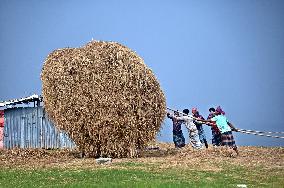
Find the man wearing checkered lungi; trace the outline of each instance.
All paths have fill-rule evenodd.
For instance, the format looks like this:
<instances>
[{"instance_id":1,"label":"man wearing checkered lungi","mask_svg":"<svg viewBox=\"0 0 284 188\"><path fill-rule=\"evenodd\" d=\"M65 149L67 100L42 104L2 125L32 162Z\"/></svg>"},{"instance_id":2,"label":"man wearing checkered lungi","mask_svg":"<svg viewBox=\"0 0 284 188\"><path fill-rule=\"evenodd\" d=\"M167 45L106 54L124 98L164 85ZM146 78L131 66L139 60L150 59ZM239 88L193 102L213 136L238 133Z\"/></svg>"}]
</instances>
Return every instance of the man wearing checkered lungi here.
<instances>
[{"instance_id":1,"label":"man wearing checkered lungi","mask_svg":"<svg viewBox=\"0 0 284 188\"><path fill-rule=\"evenodd\" d=\"M237 154L239 154L232 132L232 130L235 131L237 131L235 127L228 121L223 112L220 106L216 107L215 116L209 120L201 120L199 121L208 122L216 122L216 124L221 133L221 145L223 146L227 146L231 148L236 151Z\"/></svg>"}]
</instances>

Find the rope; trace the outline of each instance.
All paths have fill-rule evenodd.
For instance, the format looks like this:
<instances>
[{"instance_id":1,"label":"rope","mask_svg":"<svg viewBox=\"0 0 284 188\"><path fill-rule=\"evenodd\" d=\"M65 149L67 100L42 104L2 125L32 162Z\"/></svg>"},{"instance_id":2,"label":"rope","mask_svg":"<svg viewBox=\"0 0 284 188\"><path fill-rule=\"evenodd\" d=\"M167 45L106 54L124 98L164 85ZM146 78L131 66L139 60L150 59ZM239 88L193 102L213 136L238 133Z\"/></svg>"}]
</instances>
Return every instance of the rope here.
<instances>
[{"instance_id":1,"label":"rope","mask_svg":"<svg viewBox=\"0 0 284 188\"><path fill-rule=\"evenodd\" d=\"M269 132L261 131L247 130L243 129L239 129L239 130L249 132L259 133L272 134L284 134L284 132Z\"/></svg>"},{"instance_id":2,"label":"rope","mask_svg":"<svg viewBox=\"0 0 284 188\"><path fill-rule=\"evenodd\" d=\"M180 114L185 115L189 115L182 112L180 112L177 110L172 109L167 107L167 109L174 112L178 112Z\"/></svg>"},{"instance_id":3,"label":"rope","mask_svg":"<svg viewBox=\"0 0 284 188\"><path fill-rule=\"evenodd\" d=\"M196 118L192 115L186 114L182 112L180 112L177 110L172 109L167 107L167 109L171 111L178 112L178 113L183 115L186 116L193 117L194 119ZM200 124L204 124L204 123L200 121L196 121L196 120L194 121Z\"/></svg>"},{"instance_id":4,"label":"rope","mask_svg":"<svg viewBox=\"0 0 284 188\"><path fill-rule=\"evenodd\" d=\"M243 131L239 129L237 129L237 132L241 132L242 133L255 135L269 137L276 138L280 138L284 139L284 137L278 136L268 135L262 134L251 132Z\"/></svg>"}]
</instances>

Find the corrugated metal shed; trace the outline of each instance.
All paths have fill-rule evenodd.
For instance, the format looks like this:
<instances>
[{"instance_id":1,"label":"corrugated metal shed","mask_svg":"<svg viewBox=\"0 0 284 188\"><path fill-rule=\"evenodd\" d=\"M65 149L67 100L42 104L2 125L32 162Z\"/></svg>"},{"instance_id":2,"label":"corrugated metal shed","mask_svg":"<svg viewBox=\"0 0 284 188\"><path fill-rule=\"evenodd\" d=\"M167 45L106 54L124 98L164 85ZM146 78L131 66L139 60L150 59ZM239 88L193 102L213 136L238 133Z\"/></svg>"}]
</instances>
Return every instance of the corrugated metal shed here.
<instances>
[{"instance_id":1,"label":"corrugated metal shed","mask_svg":"<svg viewBox=\"0 0 284 188\"><path fill-rule=\"evenodd\" d=\"M5 116L4 137L4 148L10 149L15 147L20 148L47 148L45 149L54 148L74 148L76 147L75 143L71 140L67 134L61 131L57 130L51 121L46 116L42 107L38 106L39 107L29 107L13 108L5 109Z\"/></svg>"}]
</instances>

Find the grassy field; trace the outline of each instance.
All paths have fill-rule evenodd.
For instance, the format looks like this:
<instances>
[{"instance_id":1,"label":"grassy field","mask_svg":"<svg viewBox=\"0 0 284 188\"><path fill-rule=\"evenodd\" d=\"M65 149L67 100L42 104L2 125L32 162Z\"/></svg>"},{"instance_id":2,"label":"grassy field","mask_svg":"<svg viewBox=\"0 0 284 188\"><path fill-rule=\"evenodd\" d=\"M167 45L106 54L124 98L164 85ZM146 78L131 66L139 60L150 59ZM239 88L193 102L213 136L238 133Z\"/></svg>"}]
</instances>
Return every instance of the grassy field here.
<instances>
[{"instance_id":1,"label":"grassy field","mask_svg":"<svg viewBox=\"0 0 284 188\"><path fill-rule=\"evenodd\" d=\"M94 159L90 158L77 158L71 151L62 151L52 150L48 151L38 150L27 151L23 150L11 151L4 151L0 152L0 187L236 187L240 184L244 184L248 187L284 187L284 148L240 147L241 154L237 157L230 157L230 153L223 149L219 149L211 148L207 150L200 151L192 150L190 147L179 150L174 149L172 145L166 144L160 144L160 151L145 151L140 158L134 159L115 159L111 164L101 165L96 164Z\"/></svg>"}]
</instances>

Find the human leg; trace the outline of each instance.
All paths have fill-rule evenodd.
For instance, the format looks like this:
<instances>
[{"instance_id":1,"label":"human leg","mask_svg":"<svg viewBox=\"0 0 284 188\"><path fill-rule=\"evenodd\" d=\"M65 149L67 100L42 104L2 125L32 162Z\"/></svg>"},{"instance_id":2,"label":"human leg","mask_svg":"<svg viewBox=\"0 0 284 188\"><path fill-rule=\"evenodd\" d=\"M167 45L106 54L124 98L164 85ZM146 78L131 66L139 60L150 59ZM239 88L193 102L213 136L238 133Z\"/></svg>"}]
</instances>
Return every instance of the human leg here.
<instances>
[{"instance_id":1,"label":"human leg","mask_svg":"<svg viewBox=\"0 0 284 188\"><path fill-rule=\"evenodd\" d=\"M226 146L232 148L237 154L238 156L239 154L239 153L236 145L234 139L233 135L231 131L229 131L221 134L222 146Z\"/></svg>"},{"instance_id":2,"label":"human leg","mask_svg":"<svg viewBox=\"0 0 284 188\"><path fill-rule=\"evenodd\" d=\"M202 144L204 144L206 148L208 148L208 144L206 138L204 130L202 126L199 126L198 133L199 138Z\"/></svg>"},{"instance_id":3,"label":"human leg","mask_svg":"<svg viewBox=\"0 0 284 188\"><path fill-rule=\"evenodd\" d=\"M193 148L200 149L204 148L203 147L201 142L200 141L199 136L197 131L190 131L189 134L189 139L191 144Z\"/></svg>"},{"instance_id":4,"label":"human leg","mask_svg":"<svg viewBox=\"0 0 284 188\"><path fill-rule=\"evenodd\" d=\"M180 133L173 133L173 138L175 146L176 147L178 148L186 146L185 145L185 140L182 132L178 132Z\"/></svg>"},{"instance_id":5,"label":"human leg","mask_svg":"<svg viewBox=\"0 0 284 188\"><path fill-rule=\"evenodd\" d=\"M206 139L203 140L203 141L205 145L206 148L208 148L208 144Z\"/></svg>"}]
</instances>

